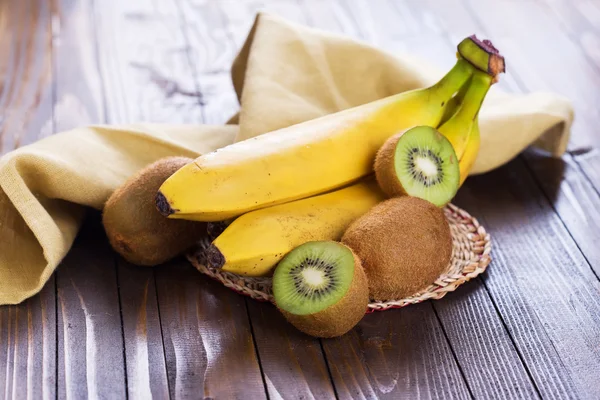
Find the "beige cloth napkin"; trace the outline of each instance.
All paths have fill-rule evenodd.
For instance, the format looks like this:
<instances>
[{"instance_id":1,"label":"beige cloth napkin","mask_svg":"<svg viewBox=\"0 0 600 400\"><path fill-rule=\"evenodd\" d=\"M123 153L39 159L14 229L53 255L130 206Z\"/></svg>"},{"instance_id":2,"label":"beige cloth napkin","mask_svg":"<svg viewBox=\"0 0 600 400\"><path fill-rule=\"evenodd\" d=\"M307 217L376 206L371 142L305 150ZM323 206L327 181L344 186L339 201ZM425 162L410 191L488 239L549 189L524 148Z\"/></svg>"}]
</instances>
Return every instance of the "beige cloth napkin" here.
<instances>
[{"instance_id":1,"label":"beige cloth napkin","mask_svg":"<svg viewBox=\"0 0 600 400\"><path fill-rule=\"evenodd\" d=\"M60 133L5 155L0 161L0 304L16 304L38 292L69 250L79 229L86 207L100 209L113 190L140 168L162 157L173 155L196 156L240 140L404 91L429 85L441 77L443 72L409 56L398 57L348 39L297 25L267 14L259 14L245 44L232 66L232 79L241 104L240 113L232 118L230 126L192 126L147 124L84 127ZM482 140L481 149L474 172L485 172L508 161L532 143L559 157L565 150L573 115L569 101L553 94L506 95L493 88L486 101L480 117Z\"/></svg>"}]
</instances>

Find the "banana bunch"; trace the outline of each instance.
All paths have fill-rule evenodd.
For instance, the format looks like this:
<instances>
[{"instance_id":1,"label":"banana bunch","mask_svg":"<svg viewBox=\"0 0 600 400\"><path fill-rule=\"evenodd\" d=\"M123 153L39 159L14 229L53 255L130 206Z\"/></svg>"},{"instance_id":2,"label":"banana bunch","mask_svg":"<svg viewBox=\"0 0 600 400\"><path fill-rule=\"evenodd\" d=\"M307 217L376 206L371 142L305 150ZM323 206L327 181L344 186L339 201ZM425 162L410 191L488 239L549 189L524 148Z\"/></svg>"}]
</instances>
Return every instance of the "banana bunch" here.
<instances>
[{"instance_id":1,"label":"banana bunch","mask_svg":"<svg viewBox=\"0 0 600 400\"><path fill-rule=\"evenodd\" d=\"M223 148L200 157L177 172L162 185L157 195L157 205L160 212L167 217L210 222L232 218L254 210L312 196L346 186L373 172L373 161L378 150L388 138L398 132L417 125L438 126L445 111L445 106L472 75L475 68L465 59L459 58L454 66L440 81L428 88L405 92L367 104L261 135Z\"/></svg>"},{"instance_id":2,"label":"banana bunch","mask_svg":"<svg viewBox=\"0 0 600 400\"><path fill-rule=\"evenodd\" d=\"M473 36L466 39L459 45L457 63L440 81L428 88L402 93L371 103L246 140L202 156L178 171L162 185L156 197L157 207L162 214L169 217L201 221L221 221L239 216L214 241L205 254L210 266L243 275L254 276L268 275L281 258L298 245L315 240L338 240L349 224L385 198L372 177L374 157L377 151L391 135L416 125L435 126L452 144L458 157L462 184L474 163L479 147L478 112L488 90L504 67L503 59L488 42L482 42Z\"/></svg>"}]
</instances>

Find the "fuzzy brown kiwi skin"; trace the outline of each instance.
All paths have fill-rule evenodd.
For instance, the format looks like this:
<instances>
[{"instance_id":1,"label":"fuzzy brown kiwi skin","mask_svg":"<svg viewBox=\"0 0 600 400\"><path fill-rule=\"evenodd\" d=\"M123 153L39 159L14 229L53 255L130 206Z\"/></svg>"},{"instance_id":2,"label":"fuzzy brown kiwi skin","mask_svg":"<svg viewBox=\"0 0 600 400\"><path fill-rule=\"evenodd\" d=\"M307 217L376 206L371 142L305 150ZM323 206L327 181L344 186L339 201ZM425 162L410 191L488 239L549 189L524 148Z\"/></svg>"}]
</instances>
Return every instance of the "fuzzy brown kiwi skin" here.
<instances>
[{"instance_id":1,"label":"fuzzy brown kiwi skin","mask_svg":"<svg viewBox=\"0 0 600 400\"><path fill-rule=\"evenodd\" d=\"M374 168L376 175L377 182L384 193L389 197L394 197L408 195L402 186L396 174L394 157L397 144L400 138L406 131L403 131L391 137L390 137L378 151L375 159Z\"/></svg>"},{"instance_id":2,"label":"fuzzy brown kiwi skin","mask_svg":"<svg viewBox=\"0 0 600 400\"><path fill-rule=\"evenodd\" d=\"M389 199L379 204L350 225L342 238L342 242L354 251L362 261L368 279L371 298L377 300L395 300L408 297L424 289L435 281L446 269L452 257L452 239L450 229L442 209L427 201L414 197L405 196Z\"/></svg>"},{"instance_id":3,"label":"fuzzy brown kiwi skin","mask_svg":"<svg viewBox=\"0 0 600 400\"><path fill-rule=\"evenodd\" d=\"M343 335L352 329L361 320L368 308L369 296L368 281L359 259L353 252L355 265L353 280L345 296L335 304L317 313L308 315L298 315L292 314L284 310L279 309L287 320L299 330L311 336L323 338L331 338Z\"/></svg>"},{"instance_id":4,"label":"fuzzy brown kiwi skin","mask_svg":"<svg viewBox=\"0 0 600 400\"><path fill-rule=\"evenodd\" d=\"M164 181L179 169L194 160L183 157L169 157L158 161L144 168L129 179L111 195L105 205L103 212L103 224L112 247L128 261L136 265L151 266L161 264L177 256L187 250L206 234L206 223L169 219L160 214L155 205L155 197L158 190Z\"/></svg>"}]
</instances>

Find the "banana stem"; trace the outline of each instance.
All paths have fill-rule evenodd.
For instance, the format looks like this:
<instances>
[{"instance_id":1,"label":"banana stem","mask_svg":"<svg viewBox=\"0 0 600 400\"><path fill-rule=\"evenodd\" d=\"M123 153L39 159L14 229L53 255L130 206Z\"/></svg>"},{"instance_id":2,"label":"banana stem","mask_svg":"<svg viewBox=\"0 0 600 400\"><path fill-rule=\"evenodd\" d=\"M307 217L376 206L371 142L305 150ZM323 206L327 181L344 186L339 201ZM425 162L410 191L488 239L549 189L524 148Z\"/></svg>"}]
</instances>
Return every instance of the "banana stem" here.
<instances>
[{"instance_id":1,"label":"banana stem","mask_svg":"<svg viewBox=\"0 0 600 400\"><path fill-rule=\"evenodd\" d=\"M471 76L476 69L466 60L462 58L459 58L451 70L431 88L434 95L450 99L465 83Z\"/></svg>"},{"instance_id":2,"label":"banana stem","mask_svg":"<svg viewBox=\"0 0 600 400\"><path fill-rule=\"evenodd\" d=\"M474 122L477 117L483 102L489 89L493 83L495 78L481 71L475 71L472 76L460 107L456 113L438 129L452 144L459 159L462 158L471 129Z\"/></svg>"},{"instance_id":3,"label":"banana stem","mask_svg":"<svg viewBox=\"0 0 600 400\"><path fill-rule=\"evenodd\" d=\"M470 77L468 82L460 88L460 89L454 97L454 98L458 105L462 104L466 96L468 90L471 84L472 78L473 77Z\"/></svg>"},{"instance_id":4,"label":"banana stem","mask_svg":"<svg viewBox=\"0 0 600 400\"><path fill-rule=\"evenodd\" d=\"M466 93L471 81L470 77L469 79L460 89L448 102L445 107L443 116L438 127L444 124L454 115L455 115L464 100Z\"/></svg>"},{"instance_id":5,"label":"banana stem","mask_svg":"<svg viewBox=\"0 0 600 400\"><path fill-rule=\"evenodd\" d=\"M488 74L478 71L476 71L473 76L469 85L462 104L455 117L457 119L466 122L472 122L477 116L488 91L492 84L494 78Z\"/></svg>"}]
</instances>

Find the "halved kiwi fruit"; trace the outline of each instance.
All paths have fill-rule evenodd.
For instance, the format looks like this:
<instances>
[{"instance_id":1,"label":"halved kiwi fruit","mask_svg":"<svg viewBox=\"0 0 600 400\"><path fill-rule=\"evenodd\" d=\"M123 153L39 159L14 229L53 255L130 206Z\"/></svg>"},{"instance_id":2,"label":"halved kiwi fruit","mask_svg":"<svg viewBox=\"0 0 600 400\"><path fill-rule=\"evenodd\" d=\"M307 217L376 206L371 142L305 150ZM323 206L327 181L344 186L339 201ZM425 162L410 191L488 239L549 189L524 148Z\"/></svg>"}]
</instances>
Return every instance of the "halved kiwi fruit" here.
<instances>
[{"instance_id":1,"label":"halved kiwi fruit","mask_svg":"<svg viewBox=\"0 0 600 400\"><path fill-rule=\"evenodd\" d=\"M380 149L375 160L375 170L378 183L384 192L391 197L406 195L422 198L440 207L450 202L455 195L459 187L460 178L459 163L454 150L450 142L434 128L427 126L418 126L409 129L390 138Z\"/></svg>"},{"instance_id":2,"label":"halved kiwi fruit","mask_svg":"<svg viewBox=\"0 0 600 400\"><path fill-rule=\"evenodd\" d=\"M354 327L364 315L368 305L368 283L360 261L351 249L340 243L331 241L315 241L306 243L294 249L283 258L276 268L273 277L273 293L276 304L287 320L300 330L315 337L333 337L342 335Z\"/></svg>"}]
</instances>

